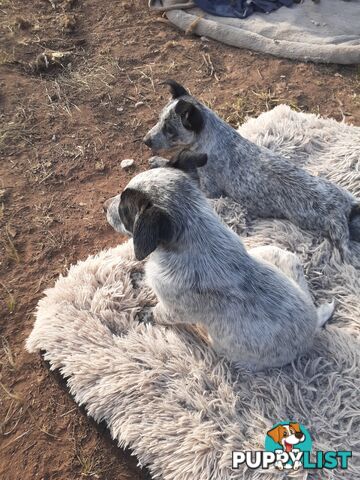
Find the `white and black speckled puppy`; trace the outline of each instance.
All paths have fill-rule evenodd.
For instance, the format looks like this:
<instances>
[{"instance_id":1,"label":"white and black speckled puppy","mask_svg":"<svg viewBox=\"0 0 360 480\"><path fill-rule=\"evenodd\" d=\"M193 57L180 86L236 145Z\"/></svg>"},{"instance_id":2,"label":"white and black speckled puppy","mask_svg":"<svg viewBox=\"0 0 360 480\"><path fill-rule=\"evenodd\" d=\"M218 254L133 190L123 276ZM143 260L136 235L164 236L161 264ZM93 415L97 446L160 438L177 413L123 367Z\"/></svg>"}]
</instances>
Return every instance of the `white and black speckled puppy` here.
<instances>
[{"instance_id":1,"label":"white and black speckled puppy","mask_svg":"<svg viewBox=\"0 0 360 480\"><path fill-rule=\"evenodd\" d=\"M334 304L325 304L316 309L310 296L299 260L294 254L274 247L263 247L247 252L239 237L220 221L207 200L190 176L179 170L171 168L158 168L143 172L133 178L121 194L104 203L108 221L117 231L132 235L136 259L142 260L148 257L145 268L146 280L157 296L159 302L153 311L156 322L169 325L179 323L201 324L207 331L212 344L217 353L242 366L255 370L285 365L310 348L316 333L332 314Z\"/></svg>"},{"instance_id":2,"label":"white and black speckled puppy","mask_svg":"<svg viewBox=\"0 0 360 480\"><path fill-rule=\"evenodd\" d=\"M181 85L171 80L167 82L170 86L173 98L163 110L157 124L145 135L144 142L154 150L166 150L175 147L182 147L197 153L206 153L208 158L207 163L197 168L201 190L210 198L228 196L245 207L250 216L268 218L285 218L305 229L315 231L328 238L345 259L348 253L349 239L360 241L360 211L359 200L352 196L349 192L322 178L313 176L287 159L253 143L243 137L229 125L223 121L211 110L191 96ZM152 158L152 167L158 163ZM159 166L164 166L164 162L159 160Z\"/></svg>"}]
</instances>

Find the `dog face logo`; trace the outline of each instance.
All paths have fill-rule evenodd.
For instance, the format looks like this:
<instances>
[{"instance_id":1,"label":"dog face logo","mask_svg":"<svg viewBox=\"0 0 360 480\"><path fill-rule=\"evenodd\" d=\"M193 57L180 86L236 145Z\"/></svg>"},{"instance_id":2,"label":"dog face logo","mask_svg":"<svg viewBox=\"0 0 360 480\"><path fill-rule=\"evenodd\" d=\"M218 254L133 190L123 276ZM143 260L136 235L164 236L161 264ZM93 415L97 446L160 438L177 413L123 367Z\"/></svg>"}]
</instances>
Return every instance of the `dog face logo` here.
<instances>
[{"instance_id":1,"label":"dog face logo","mask_svg":"<svg viewBox=\"0 0 360 480\"><path fill-rule=\"evenodd\" d=\"M347 469L349 462L352 457L352 452L348 450L343 450L335 451L329 450L312 452L312 439L310 434L306 427L301 424L289 420L276 423L271 429L266 432L264 450L236 450L232 452L232 468L235 470L241 468L243 464L248 468L254 470L260 468L264 470L276 469L291 473L295 472L300 469L307 470L317 470L328 469L332 470L336 468Z\"/></svg>"},{"instance_id":2,"label":"dog face logo","mask_svg":"<svg viewBox=\"0 0 360 480\"><path fill-rule=\"evenodd\" d=\"M278 470L289 469L298 470L302 465L302 456L304 451L310 452L312 444L310 435L306 428L296 422L292 422L288 421L275 424L267 433L265 441L265 447L266 451L272 451L277 455L277 459L274 465Z\"/></svg>"},{"instance_id":3,"label":"dog face logo","mask_svg":"<svg viewBox=\"0 0 360 480\"><path fill-rule=\"evenodd\" d=\"M282 446L283 450L288 453L293 450L294 446L304 441L305 440L305 436L301 429L299 423L288 423L290 424L279 425L273 428L269 431L267 433L275 442Z\"/></svg>"}]
</instances>

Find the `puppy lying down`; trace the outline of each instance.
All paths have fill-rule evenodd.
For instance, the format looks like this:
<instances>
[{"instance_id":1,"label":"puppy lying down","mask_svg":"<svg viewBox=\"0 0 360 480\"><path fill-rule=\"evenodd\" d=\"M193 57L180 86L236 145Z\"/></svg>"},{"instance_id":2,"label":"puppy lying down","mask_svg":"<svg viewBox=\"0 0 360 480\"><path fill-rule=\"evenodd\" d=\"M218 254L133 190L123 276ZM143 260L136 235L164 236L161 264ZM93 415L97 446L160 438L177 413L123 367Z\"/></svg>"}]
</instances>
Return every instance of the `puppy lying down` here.
<instances>
[{"instance_id":1,"label":"puppy lying down","mask_svg":"<svg viewBox=\"0 0 360 480\"><path fill-rule=\"evenodd\" d=\"M208 198L229 197L246 208L250 216L268 218L285 218L304 229L315 231L327 238L339 249L343 259L349 259L349 240L360 241L360 201L347 191L320 177L313 176L284 157L257 145L244 138L228 124L223 121L211 110L188 93L185 88L174 81L168 80L172 93L172 99L162 111L158 123L145 135L144 142L154 150L168 150L174 148L186 148L195 153L206 153L208 158L206 164L195 165L202 190ZM153 157L151 166L163 166L163 161L157 162Z\"/></svg>"},{"instance_id":2,"label":"puppy lying down","mask_svg":"<svg viewBox=\"0 0 360 480\"><path fill-rule=\"evenodd\" d=\"M178 324L199 324L205 328L216 352L241 366L255 371L270 367L279 367L290 362L310 348L316 333L332 314L334 304L326 304L316 308L310 296L299 260L295 255L275 247L262 247L247 251L238 236L221 222L196 184L185 172L171 168L159 168L141 173L133 178L121 194L106 201L104 205L108 220L115 230L133 236L135 255L138 260L147 259L145 270L146 281L156 294L159 302L153 310L154 322L167 325Z\"/></svg>"}]
</instances>

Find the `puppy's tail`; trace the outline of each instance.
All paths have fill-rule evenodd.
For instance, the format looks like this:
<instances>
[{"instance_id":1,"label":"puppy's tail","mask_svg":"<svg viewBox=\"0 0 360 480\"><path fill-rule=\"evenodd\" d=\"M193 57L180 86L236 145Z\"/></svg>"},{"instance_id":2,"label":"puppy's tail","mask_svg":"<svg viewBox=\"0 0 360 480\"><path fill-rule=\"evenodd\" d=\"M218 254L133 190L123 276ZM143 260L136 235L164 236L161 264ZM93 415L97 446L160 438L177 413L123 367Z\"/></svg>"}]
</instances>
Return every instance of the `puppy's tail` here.
<instances>
[{"instance_id":1,"label":"puppy's tail","mask_svg":"<svg viewBox=\"0 0 360 480\"><path fill-rule=\"evenodd\" d=\"M352 207L349 218L349 225L350 239L355 241L360 242L360 204L357 204Z\"/></svg>"},{"instance_id":2,"label":"puppy's tail","mask_svg":"<svg viewBox=\"0 0 360 480\"><path fill-rule=\"evenodd\" d=\"M318 327L320 328L329 320L332 315L334 311L335 306L335 302L333 299L332 302L328 303L321 304L317 309L318 323Z\"/></svg>"}]
</instances>

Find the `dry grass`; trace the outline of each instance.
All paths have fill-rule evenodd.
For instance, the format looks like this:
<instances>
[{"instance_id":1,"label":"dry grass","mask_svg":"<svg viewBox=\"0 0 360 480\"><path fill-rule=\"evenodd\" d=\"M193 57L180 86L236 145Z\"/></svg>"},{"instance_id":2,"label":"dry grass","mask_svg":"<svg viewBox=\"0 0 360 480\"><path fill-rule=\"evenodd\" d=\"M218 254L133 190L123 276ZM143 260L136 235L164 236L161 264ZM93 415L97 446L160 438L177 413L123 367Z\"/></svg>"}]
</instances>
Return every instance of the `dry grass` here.
<instances>
[{"instance_id":1,"label":"dry grass","mask_svg":"<svg viewBox=\"0 0 360 480\"><path fill-rule=\"evenodd\" d=\"M26 411L26 409L23 404L23 399L10 393L4 386L4 385L0 383L0 387L5 391L7 397L10 398L10 403L3 418L0 422L0 433L3 437L7 437L14 433L18 427L24 423L24 418ZM16 441L25 434L21 434L16 437L12 439L10 443L12 443ZM27 430L26 434L31 430Z\"/></svg>"},{"instance_id":2,"label":"dry grass","mask_svg":"<svg viewBox=\"0 0 360 480\"><path fill-rule=\"evenodd\" d=\"M10 345L8 341L5 337L2 337L2 355L3 359L1 361L0 359L0 363L3 367L5 365L11 369L12 370L16 370L17 367L15 357L11 349Z\"/></svg>"},{"instance_id":3,"label":"dry grass","mask_svg":"<svg viewBox=\"0 0 360 480\"><path fill-rule=\"evenodd\" d=\"M15 152L15 150L19 151L19 146L23 141L28 146L32 147L37 127L35 115L33 109L23 107L22 105L19 105L11 120L0 125L0 152L4 153L8 153L5 149L10 146L9 152ZM0 122L5 118L0 115Z\"/></svg>"},{"instance_id":4,"label":"dry grass","mask_svg":"<svg viewBox=\"0 0 360 480\"><path fill-rule=\"evenodd\" d=\"M18 395L13 393L1 382L0 381L0 386L3 391L8 399L11 399L17 401L17 402L22 403L23 401L22 397L21 397Z\"/></svg>"},{"instance_id":5,"label":"dry grass","mask_svg":"<svg viewBox=\"0 0 360 480\"><path fill-rule=\"evenodd\" d=\"M93 457L90 457L84 453L80 450L76 453L76 457L80 465L81 471L81 476L86 477L100 478L101 473L102 473L100 468L99 467L99 460Z\"/></svg>"},{"instance_id":6,"label":"dry grass","mask_svg":"<svg viewBox=\"0 0 360 480\"><path fill-rule=\"evenodd\" d=\"M13 313L15 311L16 305L16 301L14 296L8 288L3 282L0 282L0 284L4 289L7 295L6 305L9 312L9 313Z\"/></svg>"},{"instance_id":7,"label":"dry grass","mask_svg":"<svg viewBox=\"0 0 360 480\"><path fill-rule=\"evenodd\" d=\"M10 258L17 263L20 263L20 256L18 252L12 237L12 231L9 225L7 224L5 228L5 238L3 241L3 245L4 243L5 250L9 258Z\"/></svg>"},{"instance_id":8,"label":"dry grass","mask_svg":"<svg viewBox=\"0 0 360 480\"><path fill-rule=\"evenodd\" d=\"M51 197L50 202L45 204L34 204L34 211L35 214L34 219L34 223L38 226L44 228L48 228L54 223L55 219L52 209L55 196L55 193Z\"/></svg>"},{"instance_id":9,"label":"dry grass","mask_svg":"<svg viewBox=\"0 0 360 480\"><path fill-rule=\"evenodd\" d=\"M277 95L269 89L270 90L249 90L237 97L233 103L227 103L217 108L219 115L228 123L237 128L251 116L257 116L262 112L270 110L280 104L286 104L297 111L299 108L296 99L283 97ZM211 108L214 108L208 103L206 104Z\"/></svg>"},{"instance_id":10,"label":"dry grass","mask_svg":"<svg viewBox=\"0 0 360 480\"><path fill-rule=\"evenodd\" d=\"M34 415L32 412L30 406L27 410L27 412L36 428L42 433L43 433L47 436L54 439L58 439L59 437L49 432L49 427L44 425L39 422L37 418L36 419Z\"/></svg>"},{"instance_id":11,"label":"dry grass","mask_svg":"<svg viewBox=\"0 0 360 480\"><path fill-rule=\"evenodd\" d=\"M0 66L3 65L10 65L16 62L16 58L14 54L12 53L6 52L5 50L1 49L0 52Z\"/></svg>"},{"instance_id":12,"label":"dry grass","mask_svg":"<svg viewBox=\"0 0 360 480\"><path fill-rule=\"evenodd\" d=\"M113 86L117 79L117 75L121 70L118 63L115 58L108 55L104 55L99 58L99 62L95 64L84 57L75 70L67 69L64 74L57 77L57 85L59 96L61 99L63 94L66 95L73 96L71 94L87 93L90 92L93 96L99 93L106 93L111 91Z\"/></svg>"}]
</instances>

